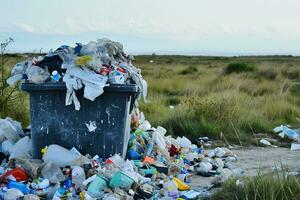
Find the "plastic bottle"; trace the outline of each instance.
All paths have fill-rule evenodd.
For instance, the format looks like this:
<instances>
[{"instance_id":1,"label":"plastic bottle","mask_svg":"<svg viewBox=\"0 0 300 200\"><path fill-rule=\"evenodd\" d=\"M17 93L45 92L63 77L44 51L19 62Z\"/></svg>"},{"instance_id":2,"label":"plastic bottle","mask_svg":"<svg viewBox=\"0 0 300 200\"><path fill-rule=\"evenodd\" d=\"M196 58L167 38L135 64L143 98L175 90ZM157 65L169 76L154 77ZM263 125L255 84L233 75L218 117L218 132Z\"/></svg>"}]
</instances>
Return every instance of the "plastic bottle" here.
<instances>
[{"instance_id":1,"label":"plastic bottle","mask_svg":"<svg viewBox=\"0 0 300 200\"><path fill-rule=\"evenodd\" d=\"M24 194L34 193L34 190L32 190L25 184L15 181L9 181L7 184L7 188L9 189L14 188L19 190Z\"/></svg>"},{"instance_id":2,"label":"plastic bottle","mask_svg":"<svg viewBox=\"0 0 300 200\"><path fill-rule=\"evenodd\" d=\"M167 191L165 193L165 197L170 197L172 199L177 199L179 197L177 184L176 183L175 181L171 179L172 180L169 180L166 184L166 189Z\"/></svg>"},{"instance_id":3,"label":"plastic bottle","mask_svg":"<svg viewBox=\"0 0 300 200\"><path fill-rule=\"evenodd\" d=\"M150 156L153 150L154 145L155 144L151 141L148 142L144 155L145 153L145 156Z\"/></svg>"},{"instance_id":4,"label":"plastic bottle","mask_svg":"<svg viewBox=\"0 0 300 200\"><path fill-rule=\"evenodd\" d=\"M59 82L61 78L60 74L55 70L53 72L52 70L51 80L55 82Z\"/></svg>"},{"instance_id":5,"label":"plastic bottle","mask_svg":"<svg viewBox=\"0 0 300 200\"><path fill-rule=\"evenodd\" d=\"M58 188L58 189L55 193L53 197L53 199L58 199L56 198L60 199L65 193L66 191L67 190L62 187Z\"/></svg>"}]
</instances>

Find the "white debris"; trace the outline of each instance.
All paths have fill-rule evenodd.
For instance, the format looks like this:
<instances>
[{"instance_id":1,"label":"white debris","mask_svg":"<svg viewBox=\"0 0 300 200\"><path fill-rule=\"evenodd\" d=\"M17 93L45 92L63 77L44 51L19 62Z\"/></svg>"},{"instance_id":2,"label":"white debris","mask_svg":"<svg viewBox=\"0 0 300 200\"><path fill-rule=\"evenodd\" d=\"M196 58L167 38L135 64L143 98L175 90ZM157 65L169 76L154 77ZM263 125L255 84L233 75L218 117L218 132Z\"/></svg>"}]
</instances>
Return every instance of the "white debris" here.
<instances>
[{"instance_id":1,"label":"white debris","mask_svg":"<svg viewBox=\"0 0 300 200\"><path fill-rule=\"evenodd\" d=\"M96 128L97 130L96 122L94 121L89 121L89 123L85 123L85 124L87 127L90 133L91 132L95 132Z\"/></svg>"}]
</instances>

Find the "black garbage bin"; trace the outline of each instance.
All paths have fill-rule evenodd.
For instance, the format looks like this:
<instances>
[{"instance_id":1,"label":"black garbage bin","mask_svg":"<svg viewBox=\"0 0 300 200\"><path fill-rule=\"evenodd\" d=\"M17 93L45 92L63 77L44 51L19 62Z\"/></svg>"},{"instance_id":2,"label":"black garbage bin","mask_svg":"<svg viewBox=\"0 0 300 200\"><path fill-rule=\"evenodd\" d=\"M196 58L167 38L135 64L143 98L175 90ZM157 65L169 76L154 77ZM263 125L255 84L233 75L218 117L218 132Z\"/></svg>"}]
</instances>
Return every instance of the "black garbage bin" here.
<instances>
[{"instance_id":1,"label":"black garbage bin","mask_svg":"<svg viewBox=\"0 0 300 200\"><path fill-rule=\"evenodd\" d=\"M126 153L130 129L130 112L134 99L136 98L138 89L136 85L117 85L117 84L106 86L103 94L95 99L95 101L91 101L83 97L83 90L75 91L81 106L80 110L76 111L73 105L65 106L66 87L64 82L54 83L50 83L37 84L24 82L21 86L21 89L27 91L30 96L30 107L31 129L31 134L33 146L33 158L42 158L41 149L50 144L57 144L69 149L74 147L83 154L98 155L103 158L107 158L115 153L119 153L124 157ZM93 131L90 131L87 126L94 122L97 128Z\"/></svg>"}]
</instances>

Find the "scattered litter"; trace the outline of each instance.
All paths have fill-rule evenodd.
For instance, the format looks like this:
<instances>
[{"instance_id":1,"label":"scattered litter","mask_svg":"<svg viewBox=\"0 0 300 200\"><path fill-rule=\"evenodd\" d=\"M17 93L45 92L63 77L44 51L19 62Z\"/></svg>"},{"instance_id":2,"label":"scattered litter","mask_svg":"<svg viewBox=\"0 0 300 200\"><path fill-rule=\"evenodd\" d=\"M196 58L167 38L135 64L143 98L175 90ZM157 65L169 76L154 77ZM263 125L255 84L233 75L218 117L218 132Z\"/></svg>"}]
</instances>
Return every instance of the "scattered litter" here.
<instances>
[{"instance_id":1,"label":"scattered litter","mask_svg":"<svg viewBox=\"0 0 300 200\"><path fill-rule=\"evenodd\" d=\"M138 115L137 128L132 129L128 143L128 150L127 154L129 159L126 160L118 154L113 155L106 160L97 156L83 155L74 147L69 150L61 146L54 144L48 146L42 149L43 157L43 161L30 159L31 142L28 136L21 136L23 132L18 132L19 140L9 148L8 154L12 158L9 162L15 163L11 166L20 166L15 168L8 166L1 174L1 182L8 188L3 195L11 195L11 198L36 199L46 196L51 199L61 199L72 194L73 198L96 199L124 199L137 198L150 199L169 198L174 199L178 198L191 199L211 195L208 190L199 191L191 190L191 179L193 171L198 172L197 174L204 177L215 176L222 182L235 175L240 176L241 172L233 163L237 161L236 156L227 148L217 148L210 150L204 150L193 144L188 138L184 137L172 138L163 127L152 128L149 122L145 120L141 114L135 110ZM4 136L4 142L9 142ZM21 152L26 153L26 157ZM13 196L11 191L15 191ZM20 152L16 153L18 148Z\"/></svg>"},{"instance_id":2,"label":"scattered litter","mask_svg":"<svg viewBox=\"0 0 300 200\"><path fill-rule=\"evenodd\" d=\"M300 134L299 130L289 128L288 126L280 125L282 126L275 127L273 130L274 132L279 134L280 137L284 138L284 136L286 136L291 139L295 141L300 142Z\"/></svg>"},{"instance_id":3,"label":"scattered litter","mask_svg":"<svg viewBox=\"0 0 300 200\"><path fill-rule=\"evenodd\" d=\"M300 144L292 143L291 146L291 150L300 150Z\"/></svg>"},{"instance_id":4,"label":"scattered litter","mask_svg":"<svg viewBox=\"0 0 300 200\"><path fill-rule=\"evenodd\" d=\"M261 138L260 143L267 146L271 146L272 144L268 141L266 139L262 139Z\"/></svg>"}]
</instances>

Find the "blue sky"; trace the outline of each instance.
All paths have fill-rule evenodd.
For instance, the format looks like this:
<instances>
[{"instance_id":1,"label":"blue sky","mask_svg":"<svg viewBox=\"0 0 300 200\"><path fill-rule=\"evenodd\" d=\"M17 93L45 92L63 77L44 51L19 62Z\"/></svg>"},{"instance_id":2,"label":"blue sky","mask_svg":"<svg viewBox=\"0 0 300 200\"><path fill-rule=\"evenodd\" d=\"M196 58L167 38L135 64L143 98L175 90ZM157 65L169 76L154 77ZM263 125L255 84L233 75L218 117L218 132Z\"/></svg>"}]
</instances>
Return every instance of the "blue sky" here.
<instances>
[{"instance_id":1,"label":"blue sky","mask_svg":"<svg viewBox=\"0 0 300 200\"><path fill-rule=\"evenodd\" d=\"M15 38L15 43L9 47L11 52L27 52L38 51L42 48L46 52L52 48L54 49L63 44L72 45L76 42L84 43L104 37L119 41L123 44L126 51L132 53L160 53L216 55L246 55L269 54L285 54L300 55L300 1L295 0L161 0L81 0L0 0L2 8L0 14L0 40L2 41L9 36Z\"/></svg>"}]
</instances>

